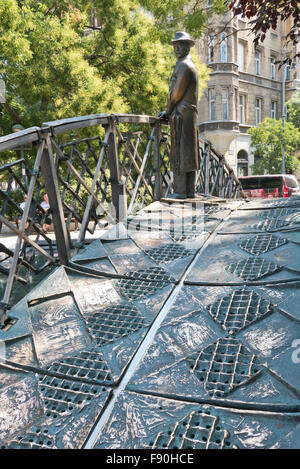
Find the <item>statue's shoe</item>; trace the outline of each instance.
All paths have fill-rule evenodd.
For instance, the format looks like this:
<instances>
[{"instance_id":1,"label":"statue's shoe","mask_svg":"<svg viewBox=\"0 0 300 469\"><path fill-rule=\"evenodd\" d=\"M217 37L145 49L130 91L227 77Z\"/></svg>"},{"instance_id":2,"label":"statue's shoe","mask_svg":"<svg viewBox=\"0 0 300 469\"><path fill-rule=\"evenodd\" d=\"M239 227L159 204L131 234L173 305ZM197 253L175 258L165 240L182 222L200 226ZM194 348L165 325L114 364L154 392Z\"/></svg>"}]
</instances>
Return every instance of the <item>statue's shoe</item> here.
<instances>
[{"instance_id":1,"label":"statue's shoe","mask_svg":"<svg viewBox=\"0 0 300 469\"><path fill-rule=\"evenodd\" d=\"M185 194L175 193L174 191L174 193L170 195L169 194L167 198L172 199L183 199L187 198L187 195Z\"/></svg>"}]
</instances>

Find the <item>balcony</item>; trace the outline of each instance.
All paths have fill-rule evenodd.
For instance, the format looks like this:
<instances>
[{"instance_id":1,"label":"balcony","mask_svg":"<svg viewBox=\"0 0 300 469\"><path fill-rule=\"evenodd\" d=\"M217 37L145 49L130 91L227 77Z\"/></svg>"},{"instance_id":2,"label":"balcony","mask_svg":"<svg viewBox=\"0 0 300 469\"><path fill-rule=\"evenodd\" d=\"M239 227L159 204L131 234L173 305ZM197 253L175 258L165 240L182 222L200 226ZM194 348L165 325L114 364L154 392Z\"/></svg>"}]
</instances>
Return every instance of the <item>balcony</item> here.
<instances>
[{"instance_id":1,"label":"balcony","mask_svg":"<svg viewBox=\"0 0 300 469\"><path fill-rule=\"evenodd\" d=\"M209 131L221 130L224 131L239 132L239 122L237 121L230 120L226 121L222 120L217 120L213 121L208 121L199 123L198 128L199 128L199 132L202 133Z\"/></svg>"},{"instance_id":2,"label":"balcony","mask_svg":"<svg viewBox=\"0 0 300 469\"><path fill-rule=\"evenodd\" d=\"M259 76L245 72L240 71L239 74L239 79L248 83L250 83L254 85L258 85L267 88L280 91L281 87L281 82L277 80L273 80L270 78L259 75L261 76Z\"/></svg>"},{"instance_id":3,"label":"balcony","mask_svg":"<svg viewBox=\"0 0 300 469\"><path fill-rule=\"evenodd\" d=\"M208 66L212 69L212 73L233 73L238 74L238 65L234 63L230 62L217 62L213 63L209 63Z\"/></svg>"}]
</instances>

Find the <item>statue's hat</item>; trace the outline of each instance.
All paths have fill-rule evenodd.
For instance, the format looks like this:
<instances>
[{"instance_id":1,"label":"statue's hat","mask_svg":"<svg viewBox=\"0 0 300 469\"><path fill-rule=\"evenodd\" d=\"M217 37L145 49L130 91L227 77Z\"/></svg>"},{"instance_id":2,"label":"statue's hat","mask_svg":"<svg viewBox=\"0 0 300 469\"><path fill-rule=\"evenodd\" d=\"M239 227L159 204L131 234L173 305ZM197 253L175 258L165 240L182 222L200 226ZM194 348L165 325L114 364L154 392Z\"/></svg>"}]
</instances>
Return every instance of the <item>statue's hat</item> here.
<instances>
[{"instance_id":1,"label":"statue's hat","mask_svg":"<svg viewBox=\"0 0 300 469\"><path fill-rule=\"evenodd\" d=\"M195 43L195 41L191 38L189 34L183 31L180 31L175 33L175 37L174 38L170 43L172 45L177 42L181 41L185 42L189 42L192 47Z\"/></svg>"}]
</instances>

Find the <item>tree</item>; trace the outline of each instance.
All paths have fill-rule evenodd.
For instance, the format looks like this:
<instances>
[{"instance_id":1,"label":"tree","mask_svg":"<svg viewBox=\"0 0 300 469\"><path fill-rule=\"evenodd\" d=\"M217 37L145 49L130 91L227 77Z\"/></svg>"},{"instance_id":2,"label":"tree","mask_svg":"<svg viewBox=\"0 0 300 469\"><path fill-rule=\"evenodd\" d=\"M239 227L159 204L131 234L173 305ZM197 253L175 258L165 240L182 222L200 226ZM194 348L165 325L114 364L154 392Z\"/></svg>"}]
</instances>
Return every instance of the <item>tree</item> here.
<instances>
[{"instance_id":1,"label":"tree","mask_svg":"<svg viewBox=\"0 0 300 469\"><path fill-rule=\"evenodd\" d=\"M116 113L129 112L155 114L163 108L167 97L169 76L173 66L174 58L169 45L163 44L152 16L141 8L138 0L61 0L0 0L0 77L4 80L6 87L6 102L2 104L0 126L2 134L10 133L13 124L18 123L26 127L38 125L46 121L94 113ZM99 26L93 31L89 26L89 18L95 10L99 19ZM206 68L202 66L199 73L203 83L207 74Z\"/></svg>"},{"instance_id":2,"label":"tree","mask_svg":"<svg viewBox=\"0 0 300 469\"><path fill-rule=\"evenodd\" d=\"M126 111L126 105L120 97L120 89L118 83L104 83L102 78L94 67L90 66L84 56L85 51L80 31L86 21L85 14L70 6L67 13L62 10L52 10L47 3L26 0L20 4L15 0L0 0L0 46L1 74L6 84L7 95L7 101L4 107L10 118L1 122L3 132L10 132L17 115L19 123L26 127L34 125L40 125L43 121L89 112L93 106L96 113L99 109L100 102L104 113L112 103Z\"/></svg>"},{"instance_id":3,"label":"tree","mask_svg":"<svg viewBox=\"0 0 300 469\"><path fill-rule=\"evenodd\" d=\"M130 112L138 113L155 114L165 106L167 98L169 82L169 77L176 59L169 44L163 44L156 24L150 14L139 8L134 8L135 2L131 2L131 15L127 14L122 0L116 0L108 2L98 1L97 6L97 13L101 22L101 33L89 36L89 47L90 51L89 62L95 66L101 73L105 77L120 83L122 97L130 104ZM198 58L196 62L200 77L200 85L202 89L208 78L208 69L200 63Z\"/></svg>"},{"instance_id":4,"label":"tree","mask_svg":"<svg viewBox=\"0 0 300 469\"><path fill-rule=\"evenodd\" d=\"M188 32L196 38L199 38L203 32L208 21L213 13L223 13L227 10L226 1L224 0L192 0L188 1L184 0L167 0L163 1L151 0L140 0L140 4L150 12L154 17L156 29L164 42L170 41L175 31L184 30Z\"/></svg>"},{"instance_id":5,"label":"tree","mask_svg":"<svg viewBox=\"0 0 300 469\"><path fill-rule=\"evenodd\" d=\"M294 154L297 148L300 144L300 130L295 127L291 122L286 122L284 132L283 131L281 120L278 120L267 118L256 127L249 129L248 132L251 136L251 143L255 150L254 154L257 162L253 165L253 170L254 174L262 174L266 173L271 174L281 173L282 157L282 143L284 143L285 149L285 160L287 172L293 172L297 169L299 162L297 158Z\"/></svg>"},{"instance_id":6,"label":"tree","mask_svg":"<svg viewBox=\"0 0 300 469\"><path fill-rule=\"evenodd\" d=\"M291 26L287 36L287 41L291 41L295 45L299 41L300 25L300 4L298 0L273 0L269 1L261 0L232 0L229 7L233 11L234 15L241 15L251 21L252 31L255 35L254 43L257 44L264 41L267 31L271 29L276 30L279 20L286 21L289 19L291 20Z\"/></svg>"},{"instance_id":7,"label":"tree","mask_svg":"<svg viewBox=\"0 0 300 469\"><path fill-rule=\"evenodd\" d=\"M300 93L298 93L287 103L288 113L288 119L299 131L300 129Z\"/></svg>"}]
</instances>

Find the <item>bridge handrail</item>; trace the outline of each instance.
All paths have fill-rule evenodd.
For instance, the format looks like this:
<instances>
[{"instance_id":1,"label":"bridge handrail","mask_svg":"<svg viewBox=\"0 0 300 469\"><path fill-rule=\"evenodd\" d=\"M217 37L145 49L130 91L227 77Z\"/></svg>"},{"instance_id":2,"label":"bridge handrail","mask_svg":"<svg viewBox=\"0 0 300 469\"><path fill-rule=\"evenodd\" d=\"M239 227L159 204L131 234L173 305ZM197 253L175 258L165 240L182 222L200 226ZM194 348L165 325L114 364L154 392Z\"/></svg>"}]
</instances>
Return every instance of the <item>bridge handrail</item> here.
<instances>
[{"instance_id":1,"label":"bridge handrail","mask_svg":"<svg viewBox=\"0 0 300 469\"><path fill-rule=\"evenodd\" d=\"M26 129L22 130L0 137L0 152L9 150L17 148L15 147L20 147L30 143L37 142L40 137L41 127L31 127Z\"/></svg>"},{"instance_id":2,"label":"bridge handrail","mask_svg":"<svg viewBox=\"0 0 300 469\"><path fill-rule=\"evenodd\" d=\"M103 114L95 114L44 122L41 127L32 127L22 130L0 137L0 152L16 148L31 143L39 141L41 134L45 135L48 133L54 135L58 135L68 131L70 131L98 125L108 125L111 120L121 123L150 124L160 124L160 119L154 116L147 115L123 114L119 113L109 114L105 113ZM218 160L223 161L226 169L232 173L232 169L222 154L213 147L210 141L200 134L198 139L209 146L213 157L216 156ZM233 177L236 183L240 184L235 174L233 172ZM163 125L167 125L165 121Z\"/></svg>"},{"instance_id":3,"label":"bridge handrail","mask_svg":"<svg viewBox=\"0 0 300 469\"><path fill-rule=\"evenodd\" d=\"M17 235L17 243L11 261L11 269L4 268L0 262L0 272L7 272L8 280L2 301L0 300L0 326L5 323L13 286L16 281L26 281L19 273L21 267L31 268L34 273L37 269L28 261L27 254L28 250L42 255L46 263L41 268L55 261L51 239L43 231L46 218L46 214L41 215L40 192L44 187L49 197L59 262L67 266L71 256L71 248L77 251L83 246L87 231L93 232L103 213L112 219L110 212L112 207L115 222L122 220L143 206L168 195L172 190L173 175L170 170L169 162L170 140L168 123L154 116L116 113L117 114L95 114L52 121L43 123L41 127L32 127L0 137L0 152L16 150L17 159L2 166L0 170L5 186L0 186L0 199L4 200L0 212L0 231L3 225L11 232ZM199 147L200 169L197 174L197 190L203 194L229 198L240 197L240 183L223 156L213 148L211 143L199 134ZM68 132L98 126L102 127L95 137L68 138L64 143L56 137ZM15 186L28 196L22 210L18 205L13 196ZM72 219L81 224L77 241L71 242L70 230ZM17 214L16 227L7 213ZM32 229L38 238L34 241L28 236ZM27 160L24 154L25 150L31 150L31 158ZM119 128L119 124L125 124L126 131ZM43 238L43 245L38 243L39 238ZM136 131L138 125L142 125L141 130ZM0 245L0 255L4 253Z\"/></svg>"}]
</instances>

